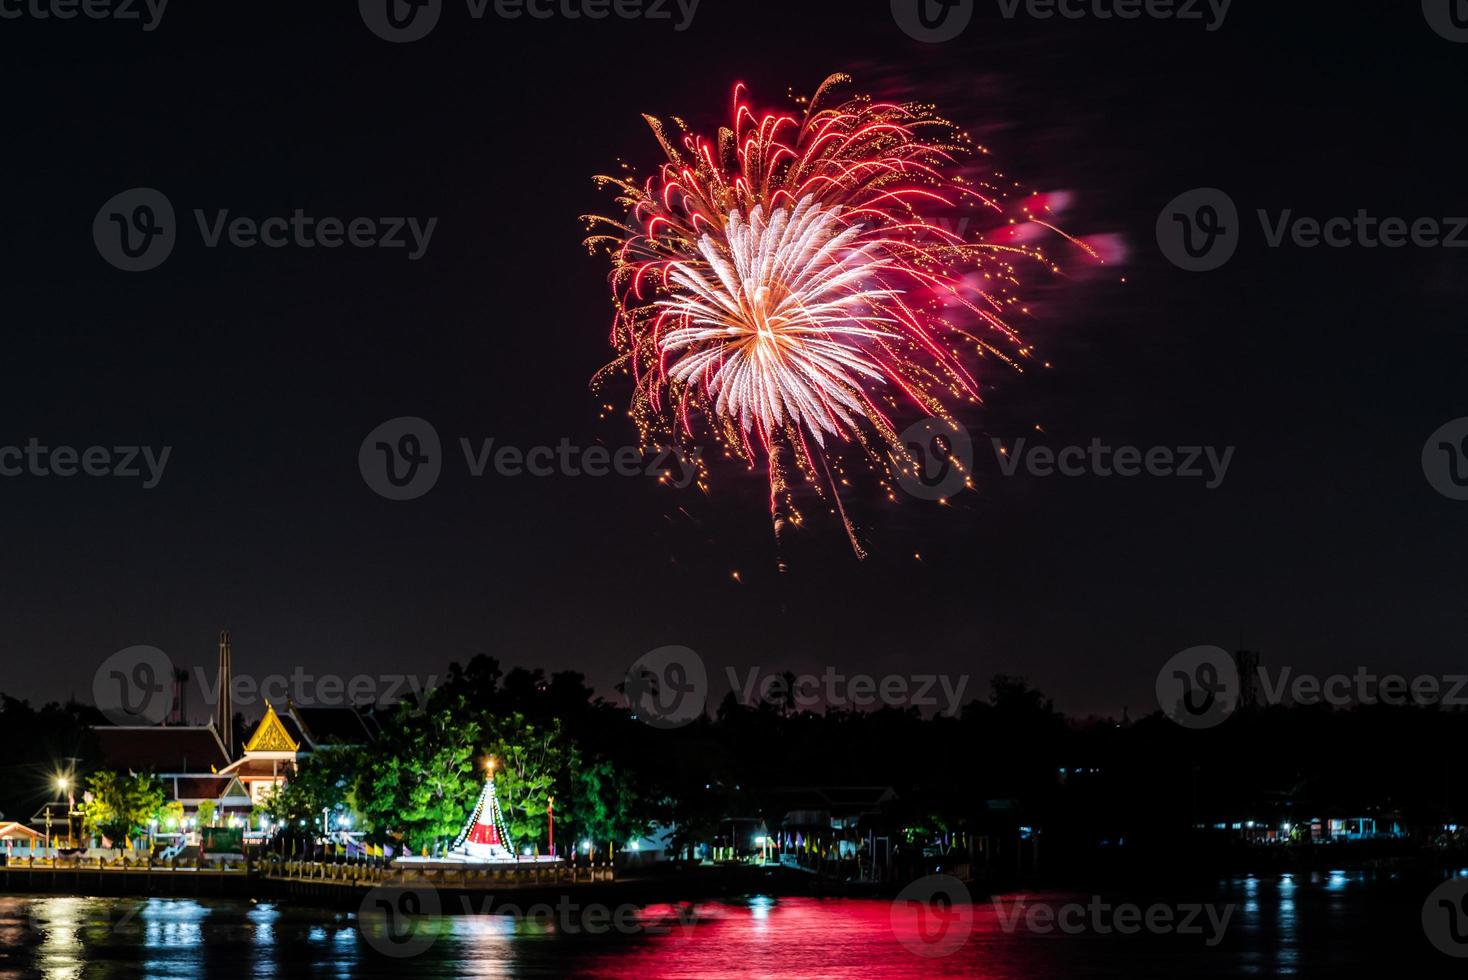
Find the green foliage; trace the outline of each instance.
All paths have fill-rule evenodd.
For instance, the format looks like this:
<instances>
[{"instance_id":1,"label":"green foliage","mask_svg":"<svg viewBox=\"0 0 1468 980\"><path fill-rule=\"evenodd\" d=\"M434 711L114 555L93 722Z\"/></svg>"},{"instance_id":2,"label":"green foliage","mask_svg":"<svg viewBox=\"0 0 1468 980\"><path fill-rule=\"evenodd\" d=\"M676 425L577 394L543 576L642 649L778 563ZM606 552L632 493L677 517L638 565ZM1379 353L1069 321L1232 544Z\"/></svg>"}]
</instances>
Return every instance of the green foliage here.
<instances>
[{"instance_id":1,"label":"green foliage","mask_svg":"<svg viewBox=\"0 0 1468 980\"><path fill-rule=\"evenodd\" d=\"M180 802L176 800L169 802L162 807L158 815L159 827L163 830L170 832L179 830L185 817L185 806ZM203 823L202 815L205 806L201 803L200 810L201 818L199 822ZM212 807L212 802L206 801Z\"/></svg>"},{"instance_id":2,"label":"green foliage","mask_svg":"<svg viewBox=\"0 0 1468 980\"><path fill-rule=\"evenodd\" d=\"M197 809L197 820L200 827L212 826L214 821L217 809L217 803L212 800L204 800L199 805Z\"/></svg>"},{"instance_id":3,"label":"green foliage","mask_svg":"<svg viewBox=\"0 0 1468 980\"><path fill-rule=\"evenodd\" d=\"M563 803L558 802L564 827L575 830L575 839L587 839L599 844L616 841L620 846L629 838L642 836L648 832L650 821L641 812L644 808L641 797L628 778L605 759L595 759L578 766L570 776L570 790ZM569 850L574 841L568 834L562 851Z\"/></svg>"},{"instance_id":4,"label":"green foliage","mask_svg":"<svg viewBox=\"0 0 1468 980\"><path fill-rule=\"evenodd\" d=\"M323 811L353 812L352 789L359 777L360 757L356 750L326 746L301 758L283 787L266 796L261 807L274 822L295 826L303 819L311 826L319 826Z\"/></svg>"},{"instance_id":5,"label":"green foliage","mask_svg":"<svg viewBox=\"0 0 1468 980\"><path fill-rule=\"evenodd\" d=\"M88 781L89 798L82 806L84 827L88 833L100 834L113 841L119 841L143 834L154 820L158 819L164 810L165 793L162 783L152 774L126 775L104 770L92 774Z\"/></svg>"},{"instance_id":6,"label":"green foliage","mask_svg":"<svg viewBox=\"0 0 1468 980\"><path fill-rule=\"evenodd\" d=\"M426 696L422 704L406 704L386 723L383 738L366 753L355 753L356 776L344 779L366 827L380 836L398 836L414 851L446 847L462 828L481 789L485 762L494 757L497 793L514 848L536 847L545 852L548 833L547 808L553 797L564 851L575 838L622 841L645 828L646 820L634 812L640 797L611 761L596 753L594 738L574 739L559 716L586 718L599 710L578 675L562 674L547 682L539 672L516 670L504 678L495 660L479 657L464 668L454 667L444 685ZM314 756L300 775L309 780Z\"/></svg>"},{"instance_id":7,"label":"green foliage","mask_svg":"<svg viewBox=\"0 0 1468 980\"><path fill-rule=\"evenodd\" d=\"M496 760L496 790L514 846L522 848L545 840L548 803L554 795L556 776L574 762L575 753L562 736L559 723L538 727L527 722L519 713L492 719L488 725L487 740L489 750Z\"/></svg>"},{"instance_id":8,"label":"green foliage","mask_svg":"<svg viewBox=\"0 0 1468 980\"><path fill-rule=\"evenodd\" d=\"M435 847L454 836L464 823L479 792L475 761L481 753L480 722L448 708L434 706L422 711L404 703L389 724L383 738L370 750L362 755L355 796L369 829L399 835L413 851Z\"/></svg>"}]
</instances>

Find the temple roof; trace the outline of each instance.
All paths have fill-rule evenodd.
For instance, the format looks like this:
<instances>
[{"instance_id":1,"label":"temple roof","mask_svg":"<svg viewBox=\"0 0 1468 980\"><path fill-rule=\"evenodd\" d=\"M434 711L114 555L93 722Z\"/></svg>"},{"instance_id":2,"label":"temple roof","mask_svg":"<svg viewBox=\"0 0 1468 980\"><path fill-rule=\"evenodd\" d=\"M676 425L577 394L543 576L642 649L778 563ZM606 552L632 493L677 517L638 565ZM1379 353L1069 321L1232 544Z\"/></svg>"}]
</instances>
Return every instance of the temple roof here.
<instances>
[{"instance_id":1,"label":"temple roof","mask_svg":"<svg viewBox=\"0 0 1468 980\"><path fill-rule=\"evenodd\" d=\"M205 727L160 726L94 726L104 765L135 772L150 771L157 774L176 773L209 773L225 766L231 761L213 725Z\"/></svg>"},{"instance_id":2,"label":"temple roof","mask_svg":"<svg viewBox=\"0 0 1468 980\"><path fill-rule=\"evenodd\" d=\"M203 776L188 776L165 781L165 788L171 792L175 800L212 800L219 801L225 798L248 799L249 793L229 774Z\"/></svg>"},{"instance_id":3,"label":"temple roof","mask_svg":"<svg viewBox=\"0 0 1468 980\"><path fill-rule=\"evenodd\" d=\"M267 712L244 748L246 755L258 752L284 752L295 753L300 750L302 741L294 725L288 728L281 717L267 701Z\"/></svg>"},{"instance_id":4,"label":"temple roof","mask_svg":"<svg viewBox=\"0 0 1468 980\"><path fill-rule=\"evenodd\" d=\"M289 716L296 720L307 743L313 748L324 745L361 746L375 741L375 733L361 710L351 707L301 707L291 703L288 707Z\"/></svg>"},{"instance_id":5,"label":"temple roof","mask_svg":"<svg viewBox=\"0 0 1468 980\"><path fill-rule=\"evenodd\" d=\"M268 758L246 757L226 768L222 774L245 780L285 778L292 764L289 760Z\"/></svg>"},{"instance_id":6,"label":"temple roof","mask_svg":"<svg viewBox=\"0 0 1468 980\"><path fill-rule=\"evenodd\" d=\"M0 841L10 840L36 841L45 838L43 834L17 822L7 821L0 823Z\"/></svg>"}]
</instances>

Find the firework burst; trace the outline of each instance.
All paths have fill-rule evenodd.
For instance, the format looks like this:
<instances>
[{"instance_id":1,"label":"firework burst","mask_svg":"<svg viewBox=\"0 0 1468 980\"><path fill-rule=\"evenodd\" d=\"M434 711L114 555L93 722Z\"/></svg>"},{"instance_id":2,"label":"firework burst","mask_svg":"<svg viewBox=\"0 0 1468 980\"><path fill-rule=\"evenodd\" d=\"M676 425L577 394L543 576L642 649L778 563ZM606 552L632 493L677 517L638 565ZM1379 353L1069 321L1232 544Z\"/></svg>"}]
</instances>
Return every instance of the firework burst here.
<instances>
[{"instance_id":1,"label":"firework burst","mask_svg":"<svg viewBox=\"0 0 1468 980\"><path fill-rule=\"evenodd\" d=\"M730 456L767 471L777 539L786 523L802 524L794 487L802 483L829 501L859 555L863 553L840 497L852 459L860 459L894 500L896 478L918 466L896 429L907 420L936 417L956 426L955 408L980 400L977 361L993 357L1020 369L1030 352L1008 321L1024 311L1014 294L1019 262L1051 263L1015 226L1030 221L1050 229L1012 183L966 176L966 165L984 151L930 106L832 97L849 78L833 74L797 114L755 115L736 86L732 124L709 141L675 118L676 137L660 119L645 116L667 159L653 177L597 177L615 190L624 214L617 218L588 216L588 247L609 253L615 313L610 336L618 358L596 375L595 388L617 373L633 379L631 412L646 447L659 449L711 437ZM984 233L965 234L972 221L928 218L965 212L985 215Z\"/></svg>"}]
</instances>

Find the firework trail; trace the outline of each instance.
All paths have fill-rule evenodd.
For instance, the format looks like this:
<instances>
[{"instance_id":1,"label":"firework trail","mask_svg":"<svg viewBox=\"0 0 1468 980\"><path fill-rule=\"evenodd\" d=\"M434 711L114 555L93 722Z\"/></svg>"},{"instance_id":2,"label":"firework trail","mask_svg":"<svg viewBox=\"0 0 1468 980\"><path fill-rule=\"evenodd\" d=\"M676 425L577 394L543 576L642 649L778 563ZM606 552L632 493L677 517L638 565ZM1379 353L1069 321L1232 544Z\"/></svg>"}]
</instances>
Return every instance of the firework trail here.
<instances>
[{"instance_id":1,"label":"firework trail","mask_svg":"<svg viewBox=\"0 0 1468 980\"><path fill-rule=\"evenodd\" d=\"M618 372L633 378L631 413L646 448L685 444L704 435L750 466L766 469L777 540L787 524L803 524L792 483L800 481L830 502L858 555L863 553L840 497L850 456L863 461L893 500L896 479L919 466L897 432L904 420L936 417L956 426L953 408L980 400L976 362L991 356L1019 369L1030 352L1008 321L1025 310L1013 293L1020 262L1054 268L1028 232L1035 225L1051 228L1013 183L967 177L964 164L984 151L930 106L832 97L850 78L833 74L796 114L754 115L739 85L734 90L733 124L708 141L675 117L676 138L659 118L645 116L667 159L650 178L598 176L597 183L616 189L621 218L588 216L588 248L609 254L615 311L610 339L619 356L594 379L596 389ZM984 216L981 221L928 219L962 209ZM706 491L709 473L703 468L698 483ZM966 234L971 222L989 232Z\"/></svg>"}]
</instances>

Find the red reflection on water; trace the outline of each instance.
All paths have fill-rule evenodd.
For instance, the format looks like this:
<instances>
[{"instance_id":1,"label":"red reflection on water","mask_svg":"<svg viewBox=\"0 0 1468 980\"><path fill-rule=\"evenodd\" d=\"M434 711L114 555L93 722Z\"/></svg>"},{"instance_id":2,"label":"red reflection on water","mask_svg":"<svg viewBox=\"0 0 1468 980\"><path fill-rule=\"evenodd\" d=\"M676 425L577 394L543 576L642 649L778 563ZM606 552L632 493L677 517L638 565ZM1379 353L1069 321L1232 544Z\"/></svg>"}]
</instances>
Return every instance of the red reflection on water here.
<instances>
[{"instance_id":1,"label":"red reflection on water","mask_svg":"<svg viewBox=\"0 0 1468 980\"><path fill-rule=\"evenodd\" d=\"M1051 974L1043 952L1002 932L990 906L981 904L963 908L950 919L936 922L928 911L883 900L754 899L742 905L651 906L641 916L649 938L638 946L607 953L580 964L577 975L644 980L651 978L770 978L774 980L802 980L806 978L922 978L958 976L987 980L1032 979Z\"/></svg>"}]
</instances>

